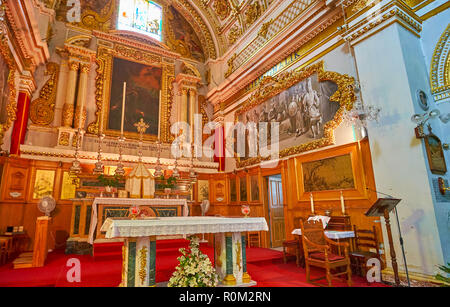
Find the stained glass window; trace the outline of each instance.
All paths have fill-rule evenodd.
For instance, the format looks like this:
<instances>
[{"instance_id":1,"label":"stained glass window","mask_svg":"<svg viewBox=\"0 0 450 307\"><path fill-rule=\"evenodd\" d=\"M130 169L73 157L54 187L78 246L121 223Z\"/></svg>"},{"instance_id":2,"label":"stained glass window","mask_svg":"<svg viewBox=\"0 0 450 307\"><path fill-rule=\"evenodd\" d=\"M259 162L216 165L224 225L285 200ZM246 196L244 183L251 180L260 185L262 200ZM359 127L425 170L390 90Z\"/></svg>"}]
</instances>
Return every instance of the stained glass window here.
<instances>
[{"instance_id":1,"label":"stained glass window","mask_svg":"<svg viewBox=\"0 0 450 307\"><path fill-rule=\"evenodd\" d=\"M162 7L153 1L145 0L121 0L120 4L118 20L118 30L123 30L132 31L147 35L162 42Z\"/></svg>"}]
</instances>

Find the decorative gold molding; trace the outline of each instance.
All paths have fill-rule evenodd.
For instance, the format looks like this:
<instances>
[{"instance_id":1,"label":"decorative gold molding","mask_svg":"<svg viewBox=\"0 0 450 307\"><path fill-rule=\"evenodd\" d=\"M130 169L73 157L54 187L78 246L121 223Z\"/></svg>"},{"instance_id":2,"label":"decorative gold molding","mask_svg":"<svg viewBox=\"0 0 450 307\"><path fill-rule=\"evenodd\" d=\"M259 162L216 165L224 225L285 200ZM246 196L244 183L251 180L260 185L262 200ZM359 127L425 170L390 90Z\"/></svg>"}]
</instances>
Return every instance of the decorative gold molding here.
<instances>
[{"instance_id":1,"label":"decorative gold molding","mask_svg":"<svg viewBox=\"0 0 450 307\"><path fill-rule=\"evenodd\" d=\"M39 98L33 101L30 106L30 118L33 123L40 126L47 126L51 125L54 119L55 111L56 94L57 90L59 73L59 68L58 64L51 62L47 63L47 69L44 75L50 75L50 77L40 91Z\"/></svg>"},{"instance_id":2,"label":"decorative gold molding","mask_svg":"<svg viewBox=\"0 0 450 307\"><path fill-rule=\"evenodd\" d=\"M333 120L325 124L324 129L324 138L282 150L280 153L280 158L284 158L306 152L333 145L335 141L334 131L342 123L345 110L351 110L356 100L356 96L354 90L355 79L345 74L343 75L335 72L325 71L323 61L322 61L300 70L291 72L285 72L275 77L267 77L262 80L259 86L252 95L235 114L235 120L238 121L239 116L243 114L293 86L317 73L319 82L330 81L337 84L338 90L330 97L330 101L340 103L340 108L337 112ZM253 158L243 161L238 157L236 157L238 168L248 167L266 161L260 157Z\"/></svg>"},{"instance_id":3,"label":"decorative gold molding","mask_svg":"<svg viewBox=\"0 0 450 307\"><path fill-rule=\"evenodd\" d=\"M8 37L5 35L0 35L0 54L3 58L7 65L9 70L8 80L9 92L9 101L6 106L7 118L5 123L0 123L0 146L3 145L3 141L4 135L10 128L12 124L16 119L17 107L17 102L16 77L16 71L17 71L14 59L10 51L8 43Z\"/></svg>"},{"instance_id":4,"label":"decorative gold molding","mask_svg":"<svg viewBox=\"0 0 450 307\"><path fill-rule=\"evenodd\" d=\"M432 59L430 76L431 84L431 88L432 92L435 97L436 101L440 101L450 97L450 23L441 36L436 46Z\"/></svg>"}]
</instances>

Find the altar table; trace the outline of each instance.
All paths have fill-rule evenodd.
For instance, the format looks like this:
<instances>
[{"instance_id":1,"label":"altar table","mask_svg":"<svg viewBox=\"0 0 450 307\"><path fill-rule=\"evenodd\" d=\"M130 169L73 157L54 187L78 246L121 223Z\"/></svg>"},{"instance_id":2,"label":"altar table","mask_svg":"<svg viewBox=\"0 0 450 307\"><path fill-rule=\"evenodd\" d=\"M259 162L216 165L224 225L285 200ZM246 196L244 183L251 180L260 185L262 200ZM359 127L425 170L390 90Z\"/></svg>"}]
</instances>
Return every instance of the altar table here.
<instances>
[{"instance_id":1,"label":"altar table","mask_svg":"<svg viewBox=\"0 0 450 307\"><path fill-rule=\"evenodd\" d=\"M90 225L88 241L90 244L94 244L95 235L97 224L102 222L98 220L98 205L124 206L135 206L166 207L182 207L183 215L185 217L189 215L189 208L186 199L140 199L118 198L95 198L92 205L92 215L90 221Z\"/></svg>"},{"instance_id":2,"label":"altar table","mask_svg":"<svg viewBox=\"0 0 450 307\"><path fill-rule=\"evenodd\" d=\"M246 245L246 232L269 231L265 218L233 218L211 217L171 217L167 218L154 218L133 220L127 219L107 219L101 229L105 232L108 239L119 238L125 239L123 254L122 287L148 287L156 286L155 278L156 268L156 236L171 235L215 234L215 266L221 283L226 286L248 285L252 284L251 278L247 272Z\"/></svg>"}]
</instances>

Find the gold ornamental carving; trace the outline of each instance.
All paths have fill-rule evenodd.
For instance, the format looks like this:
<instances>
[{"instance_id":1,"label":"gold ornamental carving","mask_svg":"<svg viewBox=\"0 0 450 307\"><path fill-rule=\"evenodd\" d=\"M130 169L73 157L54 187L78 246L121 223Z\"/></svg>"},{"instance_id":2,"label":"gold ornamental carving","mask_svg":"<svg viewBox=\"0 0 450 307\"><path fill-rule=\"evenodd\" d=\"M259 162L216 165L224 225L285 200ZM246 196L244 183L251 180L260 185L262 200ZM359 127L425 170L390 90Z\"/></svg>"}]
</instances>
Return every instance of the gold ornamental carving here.
<instances>
[{"instance_id":1,"label":"gold ornamental carving","mask_svg":"<svg viewBox=\"0 0 450 307\"><path fill-rule=\"evenodd\" d=\"M55 113L55 108L56 94L58 82L59 68L58 64L51 62L47 64L47 69L44 75L50 75L49 79L41 90L40 93L39 98L33 101L30 106L30 118L33 123L40 126L49 126L53 122Z\"/></svg>"},{"instance_id":2,"label":"gold ornamental carving","mask_svg":"<svg viewBox=\"0 0 450 307\"><path fill-rule=\"evenodd\" d=\"M290 72L284 72L275 77L268 76L263 79L254 93L235 114L235 121L237 122L240 116L299 83L316 74L318 77L318 82L330 81L336 84L338 87L337 91L329 98L330 102L338 102L340 106L334 118L324 125L324 134L323 138L289 148L280 151L279 158L284 158L325 147L334 145L335 141L335 136L334 131L342 124L345 111L350 111L353 107L356 100L356 95L354 89L355 79L348 75L329 71L325 71L323 61L317 63L302 69ZM236 156L237 164L237 168L243 168L257 164L267 160L260 157L243 160Z\"/></svg>"},{"instance_id":3,"label":"gold ornamental carving","mask_svg":"<svg viewBox=\"0 0 450 307\"><path fill-rule=\"evenodd\" d=\"M431 90L437 102L446 99L450 97L450 23L441 36L437 44L432 58L430 78L431 82Z\"/></svg>"},{"instance_id":4,"label":"gold ornamental carving","mask_svg":"<svg viewBox=\"0 0 450 307\"><path fill-rule=\"evenodd\" d=\"M148 251L147 247L143 247L139 252L139 258L140 266L139 275L141 283L142 286L145 282L147 278L147 261Z\"/></svg>"},{"instance_id":5,"label":"gold ornamental carving","mask_svg":"<svg viewBox=\"0 0 450 307\"><path fill-rule=\"evenodd\" d=\"M261 15L261 6L259 3L259 1L256 1L252 4L251 4L245 13L246 21L247 26L251 26Z\"/></svg>"},{"instance_id":6,"label":"gold ornamental carving","mask_svg":"<svg viewBox=\"0 0 450 307\"><path fill-rule=\"evenodd\" d=\"M66 132L62 132L60 135L60 137L58 143L61 146L69 146L70 142L70 133Z\"/></svg>"},{"instance_id":7,"label":"gold ornamental carving","mask_svg":"<svg viewBox=\"0 0 450 307\"><path fill-rule=\"evenodd\" d=\"M62 119L64 128L65 127L72 127L73 123L74 115L74 106L66 103L63 107L63 114Z\"/></svg>"},{"instance_id":8,"label":"gold ornamental carving","mask_svg":"<svg viewBox=\"0 0 450 307\"><path fill-rule=\"evenodd\" d=\"M231 10L231 8L229 2L226 0L215 0L213 4L213 7L214 11L216 14L221 20L225 20L226 18L230 16Z\"/></svg>"},{"instance_id":9,"label":"gold ornamental carving","mask_svg":"<svg viewBox=\"0 0 450 307\"><path fill-rule=\"evenodd\" d=\"M17 106L17 97L16 84L15 77L17 72L14 60L9 48L7 36L0 35L0 56L2 56L6 63L8 67L9 71L8 79L9 93L9 100L6 106L6 110L7 116L6 121L0 124L0 146L3 145L3 140L5 132L9 130L12 124L16 120Z\"/></svg>"},{"instance_id":10,"label":"gold ornamental carving","mask_svg":"<svg viewBox=\"0 0 450 307\"><path fill-rule=\"evenodd\" d=\"M233 45L242 34L242 30L238 27L240 26L234 25L229 32L228 37L230 45Z\"/></svg>"}]
</instances>

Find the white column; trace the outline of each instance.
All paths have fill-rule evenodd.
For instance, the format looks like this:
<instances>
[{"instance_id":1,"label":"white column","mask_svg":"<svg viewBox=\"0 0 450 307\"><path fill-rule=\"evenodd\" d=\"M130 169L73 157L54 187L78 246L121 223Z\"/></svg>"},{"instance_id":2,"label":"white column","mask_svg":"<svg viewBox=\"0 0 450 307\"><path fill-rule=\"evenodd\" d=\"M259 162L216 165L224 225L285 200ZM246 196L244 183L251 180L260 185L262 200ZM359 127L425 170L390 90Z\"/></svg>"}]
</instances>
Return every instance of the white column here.
<instances>
[{"instance_id":1,"label":"white column","mask_svg":"<svg viewBox=\"0 0 450 307\"><path fill-rule=\"evenodd\" d=\"M87 116L86 107L86 99L87 95L88 81L90 69L90 64L82 64L80 70L80 78L78 90L77 102L77 106L74 124L74 128L80 128L84 130L86 122L86 114ZM81 128L80 125L80 116L82 117L81 122ZM84 108L81 110L81 106Z\"/></svg>"},{"instance_id":2,"label":"white column","mask_svg":"<svg viewBox=\"0 0 450 307\"><path fill-rule=\"evenodd\" d=\"M69 63L69 71L67 83L67 89L66 100L64 106L62 120L62 126L69 128L73 126L75 97L78 75L79 63L73 61Z\"/></svg>"},{"instance_id":3,"label":"white column","mask_svg":"<svg viewBox=\"0 0 450 307\"><path fill-rule=\"evenodd\" d=\"M365 103L377 105L383 109L380 124L372 123L368 129L372 154L374 173L378 191L392 195L403 200L398 207L409 271L421 275L433 275L436 271L436 265L444 263L443 254L437 225L429 176L428 162L422 141L414 137L414 126L411 120L412 115L419 112L415 99L415 92L420 88L426 88L428 84L421 50L420 39L395 22L381 31L355 44L355 51L362 87L362 93ZM399 270L404 272L404 265L395 216L391 214L391 221ZM384 231L387 265L391 266L390 253L385 229Z\"/></svg>"}]
</instances>

